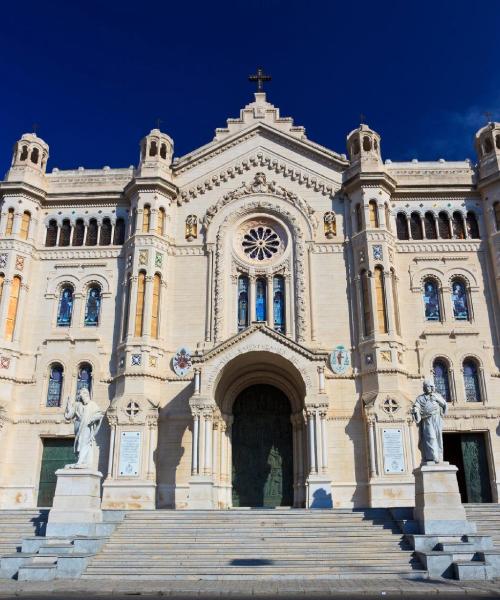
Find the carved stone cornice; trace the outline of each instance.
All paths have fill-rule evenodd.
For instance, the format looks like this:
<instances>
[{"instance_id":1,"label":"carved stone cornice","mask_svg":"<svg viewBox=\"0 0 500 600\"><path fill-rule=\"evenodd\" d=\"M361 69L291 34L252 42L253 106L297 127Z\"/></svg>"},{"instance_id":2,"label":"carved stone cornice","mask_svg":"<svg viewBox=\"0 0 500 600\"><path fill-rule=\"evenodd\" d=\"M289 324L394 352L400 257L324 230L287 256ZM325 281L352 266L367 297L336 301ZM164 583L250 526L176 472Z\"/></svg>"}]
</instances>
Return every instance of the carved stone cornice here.
<instances>
[{"instance_id":1,"label":"carved stone cornice","mask_svg":"<svg viewBox=\"0 0 500 600\"><path fill-rule=\"evenodd\" d=\"M288 179L324 195L334 195L340 189L340 185L334 183L323 178L319 175L315 175L300 168L295 165L290 165L282 159L258 151L255 155L251 155L247 158L235 163L216 174L213 174L205 179L200 183L181 191L177 199L179 205L197 197L211 190L236 177L257 167L265 168Z\"/></svg>"},{"instance_id":2,"label":"carved stone cornice","mask_svg":"<svg viewBox=\"0 0 500 600\"><path fill-rule=\"evenodd\" d=\"M476 252L487 251L482 240L469 240L465 241L453 240L441 240L432 242L428 241L417 242L399 241L396 244L396 251L399 253L420 253L418 254L431 253L460 252Z\"/></svg>"}]
</instances>

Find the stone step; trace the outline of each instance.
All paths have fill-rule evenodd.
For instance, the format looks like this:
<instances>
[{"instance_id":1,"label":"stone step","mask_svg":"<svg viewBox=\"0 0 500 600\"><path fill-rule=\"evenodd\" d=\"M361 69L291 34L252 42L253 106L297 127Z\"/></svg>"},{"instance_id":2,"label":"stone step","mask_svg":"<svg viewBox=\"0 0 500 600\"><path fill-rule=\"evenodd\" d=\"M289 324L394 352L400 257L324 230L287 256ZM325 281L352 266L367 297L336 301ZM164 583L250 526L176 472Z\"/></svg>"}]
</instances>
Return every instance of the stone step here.
<instances>
[{"instance_id":1,"label":"stone step","mask_svg":"<svg viewBox=\"0 0 500 600\"><path fill-rule=\"evenodd\" d=\"M488 580L493 579L494 573L491 566L482 561L457 561L453 563L453 569L455 578L459 580Z\"/></svg>"}]
</instances>

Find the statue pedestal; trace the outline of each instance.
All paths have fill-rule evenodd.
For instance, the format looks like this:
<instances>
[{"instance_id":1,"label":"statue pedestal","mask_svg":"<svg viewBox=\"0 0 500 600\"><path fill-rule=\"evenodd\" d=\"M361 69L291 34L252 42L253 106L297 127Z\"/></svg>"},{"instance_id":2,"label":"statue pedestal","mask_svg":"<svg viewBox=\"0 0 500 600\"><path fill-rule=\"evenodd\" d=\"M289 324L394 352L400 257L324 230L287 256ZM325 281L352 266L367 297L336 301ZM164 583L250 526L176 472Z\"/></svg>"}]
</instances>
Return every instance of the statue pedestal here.
<instances>
[{"instance_id":1,"label":"statue pedestal","mask_svg":"<svg viewBox=\"0 0 500 600\"><path fill-rule=\"evenodd\" d=\"M96 470L89 468L75 469L66 468L56 471L57 479L56 489L52 508L49 513L46 535L53 536L96 535L98 528L97 524L103 522L103 517L101 508L100 485L102 474Z\"/></svg>"},{"instance_id":2,"label":"statue pedestal","mask_svg":"<svg viewBox=\"0 0 500 600\"><path fill-rule=\"evenodd\" d=\"M193 476L189 483L189 492L187 504L187 509L214 509L214 487L212 477L197 475L197 476Z\"/></svg>"},{"instance_id":3,"label":"statue pedestal","mask_svg":"<svg viewBox=\"0 0 500 600\"><path fill-rule=\"evenodd\" d=\"M306 485L306 507L312 509L325 509L332 508L332 497L331 480L325 478L320 475L310 475L307 480Z\"/></svg>"},{"instance_id":4,"label":"statue pedestal","mask_svg":"<svg viewBox=\"0 0 500 600\"><path fill-rule=\"evenodd\" d=\"M467 521L465 510L462 504L457 481L457 467L446 462L438 463L427 462L415 470L415 504L414 517L418 521L421 534L444 535L462 535L476 532L475 524Z\"/></svg>"}]
</instances>

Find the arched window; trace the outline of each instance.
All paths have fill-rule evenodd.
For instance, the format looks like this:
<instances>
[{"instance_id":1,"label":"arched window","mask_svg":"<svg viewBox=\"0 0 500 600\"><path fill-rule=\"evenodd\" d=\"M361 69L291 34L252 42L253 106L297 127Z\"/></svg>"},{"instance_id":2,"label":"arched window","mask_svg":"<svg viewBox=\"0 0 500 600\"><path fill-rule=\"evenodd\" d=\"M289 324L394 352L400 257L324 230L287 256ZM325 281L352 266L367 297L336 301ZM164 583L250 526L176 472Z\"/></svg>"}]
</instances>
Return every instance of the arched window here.
<instances>
[{"instance_id":1,"label":"arched window","mask_svg":"<svg viewBox=\"0 0 500 600\"><path fill-rule=\"evenodd\" d=\"M386 228L390 231L392 230L391 223L391 218L389 206L387 203L384 205L385 215L385 222Z\"/></svg>"},{"instance_id":2,"label":"arched window","mask_svg":"<svg viewBox=\"0 0 500 600\"><path fill-rule=\"evenodd\" d=\"M145 205L143 209L143 213L142 232L144 233L148 233L150 229L151 213L151 209L149 205Z\"/></svg>"},{"instance_id":3,"label":"arched window","mask_svg":"<svg viewBox=\"0 0 500 600\"><path fill-rule=\"evenodd\" d=\"M140 337L143 335L144 317L145 286L146 280L146 274L144 271L140 271L138 276L137 299L136 305L135 324L134 333L135 337Z\"/></svg>"},{"instance_id":4,"label":"arched window","mask_svg":"<svg viewBox=\"0 0 500 600\"><path fill-rule=\"evenodd\" d=\"M161 236L164 235L165 231L165 218L166 216L164 207L160 207L157 214L157 218L156 233Z\"/></svg>"},{"instance_id":5,"label":"arched window","mask_svg":"<svg viewBox=\"0 0 500 600\"><path fill-rule=\"evenodd\" d=\"M160 148L160 156L162 159L166 159L167 155L167 149L166 144L163 143Z\"/></svg>"},{"instance_id":6,"label":"arched window","mask_svg":"<svg viewBox=\"0 0 500 600\"><path fill-rule=\"evenodd\" d=\"M22 216L20 234L20 238L24 240L28 240L29 230L30 226L31 216L30 212L26 211L25 211Z\"/></svg>"},{"instance_id":7,"label":"arched window","mask_svg":"<svg viewBox=\"0 0 500 600\"><path fill-rule=\"evenodd\" d=\"M474 212L468 210L466 217L466 224L468 237L474 239L480 239L479 228L477 218Z\"/></svg>"},{"instance_id":8,"label":"arched window","mask_svg":"<svg viewBox=\"0 0 500 600\"><path fill-rule=\"evenodd\" d=\"M273 280L273 302L274 324L274 329L282 333L285 333L285 293L284 278L281 276L275 276Z\"/></svg>"},{"instance_id":9,"label":"arched window","mask_svg":"<svg viewBox=\"0 0 500 600\"><path fill-rule=\"evenodd\" d=\"M426 212L424 218L425 237L428 239L437 239L437 233L435 215L431 212Z\"/></svg>"},{"instance_id":10,"label":"arched window","mask_svg":"<svg viewBox=\"0 0 500 600\"><path fill-rule=\"evenodd\" d=\"M5 277L4 273L0 273L0 306L1 304L1 303L3 292Z\"/></svg>"},{"instance_id":11,"label":"arched window","mask_svg":"<svg viewBox=\"0 0 500 600\"><path fill-rule=\"evenodd\" d=\"M498 149L500 149L500 136L498 133L495 138L495 142L497 150Z\"/></svg>"},{"instance_id":12,"label":"arched window","mask_svg":"<svg viewBox=\"0 0 500 600\"><path fill-rule=\"evenodd\" d=\"M365 136L364 135L362 145L363 143L363 150L366 151L370 151L372 147L370 138L368 137L370 136Z\"/></svg>"},{"instance_id":13,"label":"arched window","mask_svg":"<svg viewBox=\"0 0 500 600\"><path fill-rule=\"evenodd\" d=\"M266 321L267 315L267 283L265 278L258 278L256 281L256 296L255 300L256 312L256 321Z\"/></svg>"},{"instance_id":14,"label":"arched window","mask_svg":"<svg viewBox=\"0 0 500 600\"><path fill-rule=\"evenodd\" d=\"M85 326L98 326L99 324L101 304L101 289L98 285L94 285L89 288L86 301L84 323Z\"/></svg>"},{"instance_id":15,"label":"arched window","mask_svg":"<svg viewBox=\"0 0 500 600\"><path fill-rule=\"evenodd\" d=\"M125 238L125 220L122 218L118 218L115 225L114 237L113 244L116 245L123 245Z\"/></svg>"},{"instance_id":16,"label":"arched window","mask_svg":"<svg viewBox=\"0 0 500 600\"><path fill-rule=\"evenodd\" d=\"M480 402L482 401L479 377L477 362L473 359L467 358L463 363L463 370L466 402Z\"/></svg>"},{"instance_id":17,"label":"arched window","mask_svg":"<svg viewBox=\"0 0 500 600\"><path fill-rule=\"evenodd\" d=\"M153 301L152 305L151 326L151 335L154 339L158 339L159 335L159 328L160 306L161 280L161 275L157 273L154 277L153 284Z\"/></svg>"},{"instance_id":18,"label":"arched window","mask_svg":"<svg viewBox=\"0 0 500 600\"><path fill-rule=\"evenodd\" d=\"M16 325L19 300L21 285L21 278L18 276L14 276L10 290L10 295L7 315L5 327L5 337L7 341L12 341Z\"/></svg>"},{"instance_id":19,"label":"arched window","mask_svg":"<svg viewBox=\"0 0 500 600\"><path fill-rule=\"evenodd\" d=\"M378 228L379 226L378 210L377 203L375 200L370 200L369 203L368 207L369 219L370 227L373 228Z\"/></svg>"},{"instance_id":20,"label":"arched window","mask_svg":"<svg viewBox=\"0 0 500 600\"><path fill-rule=\"evenodd\" d=\"M14 222L14 210L13 208L9 208L7 215L7 217L5 235L8 236L12 235Z\"/></svg>"},{"instance_id":21,"label":"arched window","mask_svg":"<svg viewBox=\"0 0 500 600\"><path fill-rule=\"evenodd\" d=\"M368 275L366 270L361 271L361 290L363 309L363 326L364 336L368 336L373 332L373 328L371 316L370 303L369 288Z\"/></svg>"},{"instance_id":22,"label":"arched window","mask_svg":"<svg viewBox=\"0 0 500 600\"><path fill-rule=\"evenodd\" d=\"M447 402L451 402L451 397L449 379L449 369L447 363L442 359L439 358L433 361L433 375L435 387L437 392L442 395Z\"/></svg>"},{"instance_id":23,"label":"arched window","mask_svg":"<svg viewBox=\"0 0 500 600\"><path fill-rule=\"evenodd\" d=\"M457 320L469 320L468 296L466 286L464 281L460 279L454 279L451 284L452 291L451 296L454 318Z\"/></svg>"},{"instance_id":24,"label":"arched window","mask_svg":"<svg viewBox=\"0 0 500 600\"><path fill-rule=\"evenodd\" d=\"M362 231L363 227L363 223L361 206L362 205L358 204L355 207L355 220L356 232L358 232Z\"/></svg>"},{"instance_id":25,"label":"arched window","mask_svg":"<svg viewBox=\"0 0 500 600\"><path fill-rule=\"evenodd\" d=\"M123 323L122 336L122 340L126 340L125 339L128 333L129 321L130 302L131 296L131 275L130 272L127 276L125 287L124 300Z\"/></svg>"},{"instance_id":26,"label":"arched window","mask_svg":"<svg viewBox=\"0 0 500 600\"><path fill-rule=\"evenodd\" d=\"M91 393L92 387L92 366L88 363L81 363L78 368L77 389L77 394L81 389L86 388Z\"/></svg>"},{"instance_id":27,"label":"arched window","mask_svg":"<svg viewBox=\"0 0 500 600\"><path fill-rule=\"evenodd\" d=\"M465 239L465 231L463 215L460 211L455 211L452 216L453 232L453 237L457 239Z\"/></svg>"},{"instance_id":28,"label":"arched window","mask_svg":"<svg viewBox=\"0 0 500 600\"><path fill-rule=\"evenodd\" d=\"M248 296L248 289L249 281L247 276L241 275L238 280L238 303L237 307L238 315L238 331L241 331L247 327L248 327L249 323Z\"/></svg>"},{"instance_id":29,"label":"arched window","mask_svg":"<svg viewBox=\"0 0 500 600\"><path fill-rule=\"evenodd\" d=\"M90 220L87 229L86 246L93 246L97 245L98 239L98 221L94 218Z\"/></svg>"},{"instance_id":30,"label":"arched window","mask_svg":"<svg viewBox=\"0 0 500 600\"><path fill-rule=\"evenodd\" d=\"M73 305L73 289L71 285L66 285L61 288L58 308L57 319L57 326L62 326L66 327L71 325Z\"/></svg>"},{"instance_id":31,"label":"arched window","mask_svg":"<svg viewBox=\"0 0 500 600\"><path fill-rule=\"evenodd\" d=\"M38 162L39 158L39 152L38 148L33 148L31 154L31 163L32 161L35 165Z\"/></svg>"},{"instance_id":32,"label":"arched window","mask_svg":"<svg viewBox=\"0 0 500 600\"><path fill-rule=\"evenodd\" d=\"M401 330L399 310L398 296L397 287L397 278L394 269L391 269L391 276L392 294L394 311L396 333L401 336Z\"/></svg>"},{"instance_id":33,"label":"arched window","mask_svg":"<svg viewBox=\"0 0 500 600\"><path fill-rule=\"evenodd\" d=\"M428 321L441 321L441 316L439 294L439 289L436 280L429 278L423 281L423 286L424 290L423 293L424 311L425 319Z\"/></svg>"},{"instance_id":34,"label":"arched window","mask_svg":"<svg viewBox=\"0 0 500 600\"><path fill-rule=\"evenodd\" d=\"M49 379L47 392L46 405L48 407L58 407L61 405L62 391L64 375L64 369L59 363L55 363L50 366L49 373Z\"/></svg>"},{"instance_id":35,"label":"arched window","mask_svg":"<svg viewBox=\"0 0 500 600\"><path fill-rule=\"evenodd\" d=\"M493 148L493 144L490 138L486 138L484 141L484 149L485 153L489 153L492 152Z\"/></svg>"},{"instance_id":36,"label":"arched window","mask_svg":"<svg viewBox=\"0 0 500 600\"><path fill-rule=\"evenodd\" d=\"M25 146L23 146L21 151L20 158L21 161L26 161L28 158L28 148L25 144Z\"/></svg>"},{"instance_id":37,"label":"arched window","mask_svg":"<svg viewBox=\"0 0 500 600\"><path fill-rule=\"evenodd\" d=\"M419 212L412 212L410 218L410 223L411 235L412 239L417 240L423 240L423 231L421 218Z\"/></svg>"},{"instance_id":38,"label":"arched window","mask_svg":"<svg viewBox=\"0 0 500 600\"><path fill-rule=\"evenodd\" d=\"M111 222L109 218L104 218L100 230L100 236L99 245L104 246L110 245L111 243L112 227Z\"/></svg>"},{"instance_id":39,"label":"arched window","mask_svg":"<svg viewBox=\"0 0 500 600\"><path fill-rule=\"evenodd\" d=\"M151 141L150 145L149 156L153 157L157 155L158 151L158 149L156 141Z\"/></svg>"},{"instance_id":40,"label":"arched window","mask_svg":"<svg viewBox=\"0 0 500 600\"><path fill-rule=\"evenodd\" d=\"M450 221L449 216L446 212L443 211L438 214L438 224L439 234L440 238L445 239L451 239Z\"/></svg>"},{"instance_id":41,"label":"arched window","mask_svg":"<svg viewBox=\"0 0 500 600\"><path fill-rule=\"evenodd\" d=\"M57 242L58 227L56 219L51 219L49 222L46 233L46 238L45 247L55 247Z\"/></svg>"},{"instance_id":42,"label":"arched window","mask_svg":"<svg viewBox=\"0 0 500 600\"><path fill-rule=\"evenodd\" d=\"M72 244L74 246L82 246L84 241L85 229L84 219L77 219L74 229Z\"/></svg>"},{"instance_id":43,"label":"arched window","mask_svg":"<svg viewBox=\"0 0 500 600\"><path fill-rule=\"evenodd\" d=\"M59 238L59 246L69 246L71 238L71 224L69 219L64 219L62 223Z\"/></svg>"},{"instance_id":44,"label":"arched window","mask_svg":"<svg viewBox=\"0 0 500 600\"><path fill-rule=\"evenodd\" d=\"M399 240L409 240L408 222L406 214L401 212L397 214L396 221L397 236Z\"/></svg>"},{"instance_id":45,"label":"arched window","mask_svg":"<svg viewBox=\"0 0 500 600\"><path fill-rule=\"evenodd\" d=\"M132 216L130 226L131 226L131 230L130 235L135 235L137 227L137 210L135 207L132 212Z\"/></svg>"},{"instance_id":46,"label":"arched window","mask_svg":"<svg viewBox=\"0 0 500 600\"><path fill-rule=\"evenodd\" d=\"M374 271L375 279L375 288L377 308L377 317L378 333L387 333L388 329L386 307L386 297L385 284L384 271L381 266L377 266Z\"/></svg>"},{"instance_id":47,"label":"arched window","mask_svg":"<svg viewBox=\"0 0 500 600\"><path fill-rule=\"evenodd\" d=\"M494 209L494 213L496 230L500 232L500 202L498 201L496 202L495 202L493 207Z\"/></svg>"}]
</instances>

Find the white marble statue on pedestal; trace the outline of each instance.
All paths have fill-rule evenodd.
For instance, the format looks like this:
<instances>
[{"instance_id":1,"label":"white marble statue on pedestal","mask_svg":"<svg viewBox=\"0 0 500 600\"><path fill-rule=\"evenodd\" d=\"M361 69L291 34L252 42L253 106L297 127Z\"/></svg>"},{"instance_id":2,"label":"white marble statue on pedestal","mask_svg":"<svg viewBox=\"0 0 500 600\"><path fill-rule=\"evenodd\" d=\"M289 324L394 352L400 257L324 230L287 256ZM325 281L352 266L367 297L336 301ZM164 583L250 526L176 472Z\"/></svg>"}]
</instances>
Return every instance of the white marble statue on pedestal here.
<instances>
[{"instance_id":1,"label":"white marble statue on pedestal","mask_svg":"<svg viewBox=\"0 0 500 600\"><path fill-rule=\"evenodd\" d=\"M66 465L66 468L93 468L94 456L95 438L101 425L104 414L96 403L91 400L88 388L82 388L77 395L76 402L68 398L64 415L67 420L73 420L74 424L75 436L74 449L77 456L77 463Z\"/></svg>"},{"instance_id":2,"label":"white marble statue on pedestal","mask_svg":"<svg viewBox=\"0 0 500 600\"><path fill-rule=\"evenodd\" d=\"M435 391L434 383L430 380L425 380L423 386L424 393L417 397L412 407L412 415L419 428L419 447L422 453L423 462L439 463L443 461L443 417L447 411L447 402L440 394Z\"/></svg>"}]
</instances>

